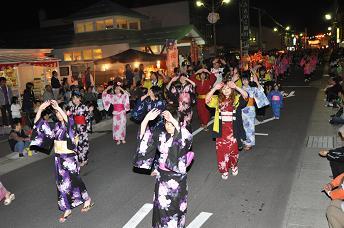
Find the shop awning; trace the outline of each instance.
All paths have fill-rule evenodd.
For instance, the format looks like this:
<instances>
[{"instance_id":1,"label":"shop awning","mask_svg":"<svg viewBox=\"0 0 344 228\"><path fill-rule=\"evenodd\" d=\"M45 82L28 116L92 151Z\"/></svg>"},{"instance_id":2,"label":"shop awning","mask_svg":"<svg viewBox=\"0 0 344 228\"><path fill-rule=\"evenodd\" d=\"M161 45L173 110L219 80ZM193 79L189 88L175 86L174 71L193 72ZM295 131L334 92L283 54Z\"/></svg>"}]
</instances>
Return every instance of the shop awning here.
<instances>
[{"instance_id":1,"label":"shop awning","mask_svg":"<svg viewBox=\"0 0 344 228\"><path fill-rule=\"evenodd\" d=\"M98 60L94 62L96 65L101 64L113 63L117 62L124 63L141 62L151 62L161 60L165 59L164 58L164 57L160 55L156 55L132 49L129 49L125 51L115 55Z\"/></svg>"},{"instance_id":2,"label":"shop awning","mask_svg":"<svg viewBox=\"0 0 344 228\"><path fill-rule=\"evenodd\" d=\"M22 64L26 64L36 66L57 67L59 59L40 55L0 55L0 69L1 69L18 66Z\"/></svg>"}]
</instances>

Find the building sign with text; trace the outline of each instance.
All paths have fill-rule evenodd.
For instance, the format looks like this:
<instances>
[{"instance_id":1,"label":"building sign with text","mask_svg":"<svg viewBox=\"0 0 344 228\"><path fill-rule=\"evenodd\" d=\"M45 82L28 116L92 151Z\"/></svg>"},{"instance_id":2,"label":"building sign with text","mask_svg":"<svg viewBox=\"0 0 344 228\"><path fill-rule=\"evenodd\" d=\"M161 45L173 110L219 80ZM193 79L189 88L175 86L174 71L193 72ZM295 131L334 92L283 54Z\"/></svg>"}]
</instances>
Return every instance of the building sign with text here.
<instances>
[{"instance_id":1,"label":"building sign with text","mask_svg":"<svg viewBox=\"0 0 344 228\"><path fill-rule=\"evenodd\" d=\"M241 35L240 33L241 39L240 38L241 42L242 53L243 55L248 54L249 48L250 29L249 12L249 0L240 0L240 19Z\"/></svg>"}]
</instances>

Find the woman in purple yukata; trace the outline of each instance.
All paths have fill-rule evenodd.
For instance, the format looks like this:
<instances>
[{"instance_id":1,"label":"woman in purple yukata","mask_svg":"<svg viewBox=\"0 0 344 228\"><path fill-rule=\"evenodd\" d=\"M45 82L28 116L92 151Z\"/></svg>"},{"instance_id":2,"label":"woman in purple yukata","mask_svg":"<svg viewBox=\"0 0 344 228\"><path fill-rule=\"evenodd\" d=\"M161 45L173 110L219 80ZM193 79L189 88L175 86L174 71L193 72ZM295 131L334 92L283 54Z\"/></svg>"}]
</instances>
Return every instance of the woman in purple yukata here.
<instances>
[{"instance_id":1,"label":"woman in purple yukata","mask_svg":"<svg viewBox=\"0 0 344 228\"><path fill-rule=\"evenodd\" d=\"M121 83L119 82L118 81L116 87L110 86L105 90L104 90L102 94L102 98L105 110L108 111L112 103L113 107L113 138L117 145L118 145L122 142L124 144L126 143L125 139L126 133L126 123L127 121L126 116L126 112L130 110L129 96L130 94L122 88L121 87ZM114 88L114 93L116 94L108 94L108 90L112 89Z\"/></svg>"},{"instance_id":2,"label":"woman in purple yukata","mask_svg":"<svg viewBox=\"0 0 344 228\"><path fill-rule=\"evenodd\" d=\"M75 125L74 130L74 134L78 137L78 141L76 145L76 150L78 157L78 161L80 162L80 166L82 167L88 164L89 144L88 132L92 131L91 130L91 113L93 109L92 107L88 108L85 104L82 104L81 99L81 94L78 92L74 91L72 95L72 101L73 105L70 108L68 115L72 115L74 120Z\"/></svg>"},{"instance_id":3,"label":"woman in purple yukata","mask_svg":"<svg viewBox=\"0 0 344 228\"><path fill-rule=\"evenodd\" d=\"M65 112L59 107L57 102L53 100L42 103L38 110L34 121L33 138L30 148L40 151L44 151L46 153L54 144L55 160L55 171L58 199L58 208L65 213L59 218L59 222L62 223L71 215L72 209L77 207L82 204L84 205L80 212L88 212L94 205L79 174L80 169L76 152L76 144L72 128L73 120L68 118ZM41 118L42 111L46 109L49 105L52 107L58 120L56 123L50 124L45 120Z\"/></svg>"},{"instance_id":4,"label":"woman in purple yukata","mask_svg":"<svg viewBox=\"0 0 344 228\"><path fill-rule=\"evenodd\" d=\"M186 127L191 133L192 129L191 125L193 112L192 105L196 103L195 95L195 91L194 89L196 84L188 78L185 74L181 74L180 76L172 78L168 85L166 86L167 92L169 98L172 102L174 106L178 108L178 112L180 112L180 121L181 125Z\"/></svg>"},{"instance_id":5,"label":"woman in purple yukata","mask_svg":"<svg viewBox=\"0 0 344 228\"><path fill-rule=\"evenodd\" d=\"M140 132L140 140L134 160L134 166L139 168L150 169L153 163L155 155L157 149L160 153L158 168L158 173L156 176L156 180L153 203L153 209L152 228L158 228L168 227L179 228L185 227L186 214L187 208L187 167L191 162L193 158L193 152L189 152L192 142L192 135L184 126L180 126L177 112L172 114L168 111L161 112L161 111L153 108L146 116L142 122ZM147 127L148 123L162 114L165 122L165 128L163 131L159 130L152 132Z\"/></svg>"}]
</instances>

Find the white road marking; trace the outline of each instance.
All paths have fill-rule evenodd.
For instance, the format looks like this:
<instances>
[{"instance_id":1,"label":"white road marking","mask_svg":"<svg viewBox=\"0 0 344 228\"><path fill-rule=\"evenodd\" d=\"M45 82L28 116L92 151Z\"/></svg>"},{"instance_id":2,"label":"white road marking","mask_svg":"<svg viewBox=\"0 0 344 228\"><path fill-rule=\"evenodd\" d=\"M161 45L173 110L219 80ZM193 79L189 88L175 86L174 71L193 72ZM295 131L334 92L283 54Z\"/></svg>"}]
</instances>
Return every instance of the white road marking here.
<instances>
[{"instance_id":1,"label":"white road marking","mask_svg":"<svg viewBox=\"0 0 344 228\"><path fill-rule=\"evenodd\" d=\"M268 136L270 134L266 133L255 133L256 136Z\"/></svg>"},{"instance_id":2,"label":"white road marking","mask_svg":"<svg viewBox=\"0 0 344 228\"><path fill-rule=\"evenodd\" d=\"M290 97L295 96L295 91L291 91L287 96L287 98Z\"/></svg>"},{"instance_id":3,"label":"white road marking","mask_svg":"<svg viewBox=\"0 0 344 228\"><path fill-rule=\"evenodd\" d=\"M270 117L272 118L266 119L255 124L255 126L256 126L269 122L273 120L275 120L275 118L274 117Z\"/></svg>"},{"instance_id":4,"label":"white road marking","mask_svg":"<svg viewBox=\"0 0 344 228\"><path fill-rule=\"evenodd\" d=\"M145 203L134 216L122 227L124 228L135 228L145 217L152 209L153 208L153 204Z\"/></svg>"},{"instance_id":5,"label":"white road marking","mask_svg":"<svg viewBox=\"0 0 344 228\"><path fill-rule=\"evenodd\" d=\"M331 75L327 74L323 74L324 77L329 77Z\"/></svg>"},{"instance_id":6,"label":"white road marking","mask_svg":"<svg viewBox=\"0 0 344 228\"><path fill-rule=\"evenodd\" d=\"M203 212L202 212L186 227L189 228L200 228L209 218L209 217L213 215L213 213Z\"/></svg>"},{"instance_id":7,"label":"white road marking","mask_svg":"<svg viewBox=\"0 0 344 228\"><path fill-rule=\"evenodd\" d=\"M197 135L199 133L203 130L205 130L201 127L199 128L192 133L193 136ZM212 120L208 122L207 127L209 127L209 125L210 125L215 121L213 120Z\"/></svg>"}]
</instances>

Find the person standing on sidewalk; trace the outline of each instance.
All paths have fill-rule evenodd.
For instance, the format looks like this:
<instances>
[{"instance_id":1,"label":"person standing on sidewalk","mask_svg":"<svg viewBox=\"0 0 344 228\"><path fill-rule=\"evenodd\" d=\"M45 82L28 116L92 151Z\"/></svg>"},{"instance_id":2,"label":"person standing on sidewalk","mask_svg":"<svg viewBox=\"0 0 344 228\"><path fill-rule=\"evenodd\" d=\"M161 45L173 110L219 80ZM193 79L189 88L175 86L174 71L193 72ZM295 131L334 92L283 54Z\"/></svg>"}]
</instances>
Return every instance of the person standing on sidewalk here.
<instances>
[{"instance_id":1,"label":"person standing on sidewalk","mask_svg":"<svg viewBox=\"0 0 344 228\"><path fill-rule=\"evenodd\" d=\"M58 80L58 75L57 71L53 71L52 73L51 82L51 86L53 94L55 100L58 100L60 95L61 84L59 78Z\"/></svg>"},{"instance_id":2,"label":"person standing on sidewalk","mask_svg":"<svg viewBox=\"0 0 344 228\"><path fill-rule=\"evenodd\" d=\"M1 110L2 120L3 125L8 126L12 123L11 106L12 95L12 91L11 88L6 85L6 81L7 81L5 77L0 77L0 106Z\"/></svg>"}]
</instances>

